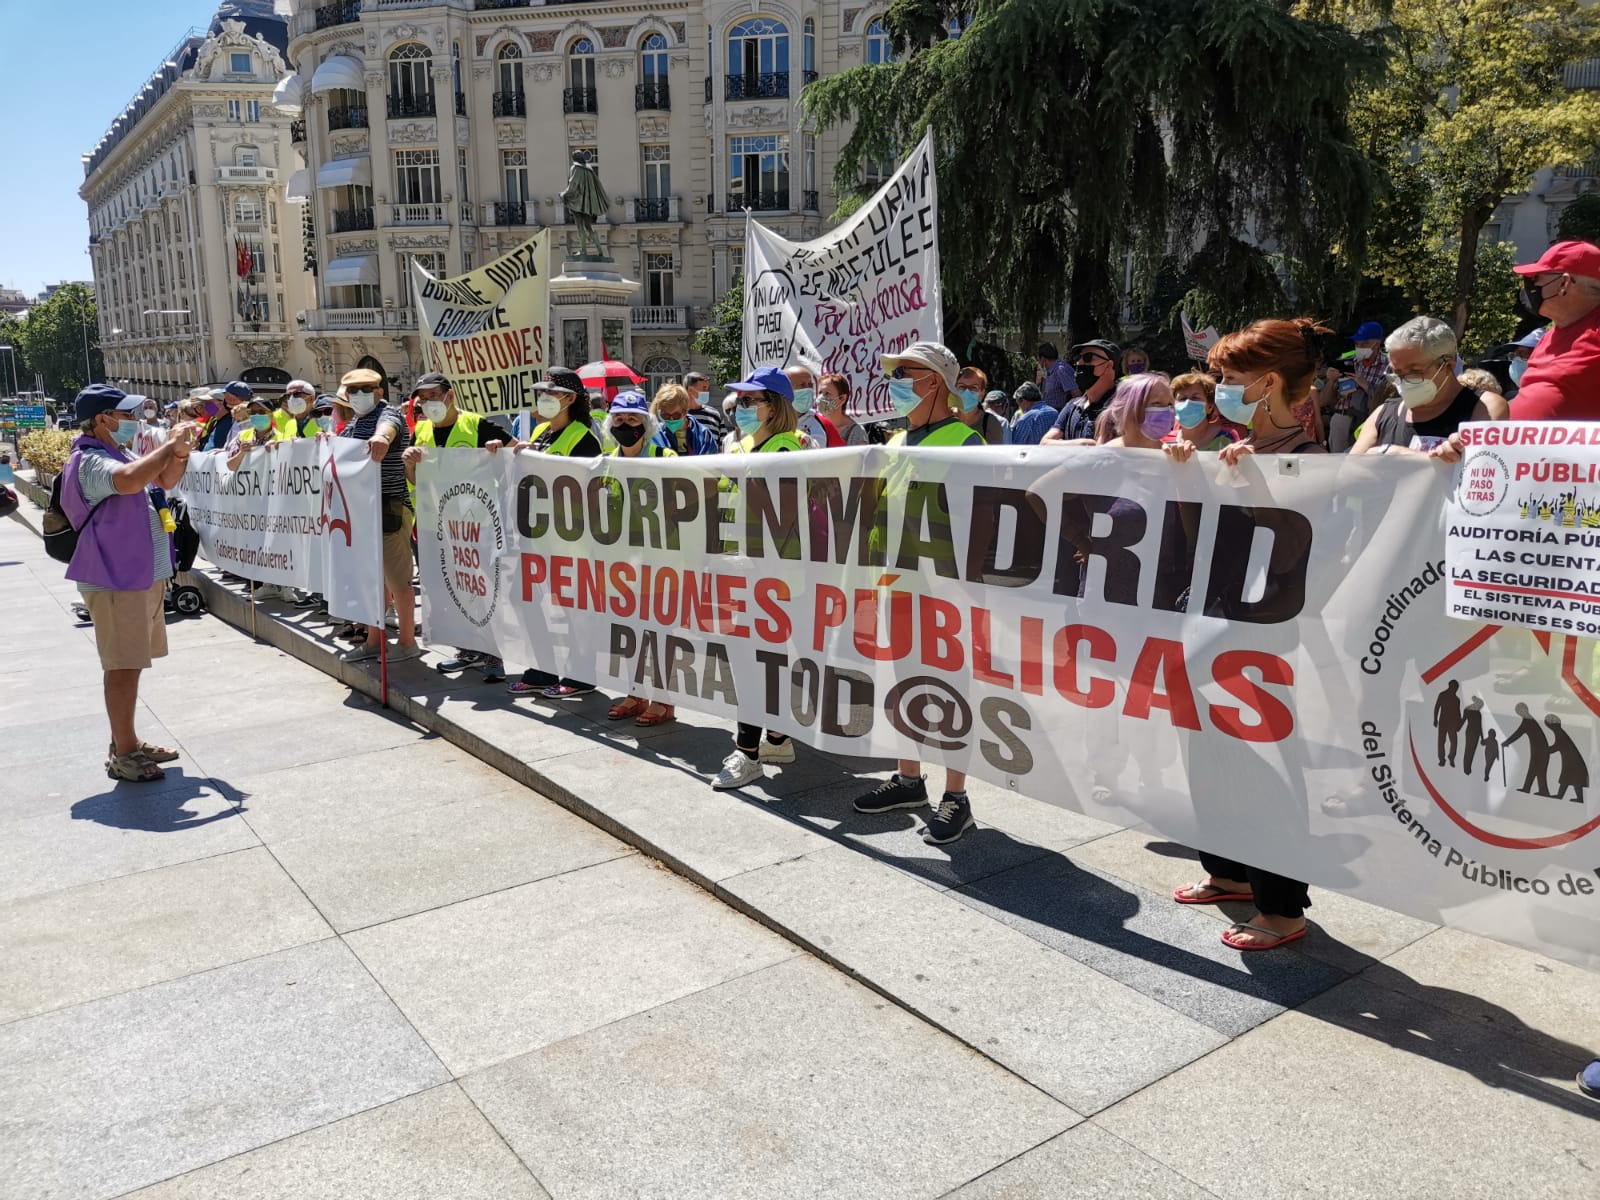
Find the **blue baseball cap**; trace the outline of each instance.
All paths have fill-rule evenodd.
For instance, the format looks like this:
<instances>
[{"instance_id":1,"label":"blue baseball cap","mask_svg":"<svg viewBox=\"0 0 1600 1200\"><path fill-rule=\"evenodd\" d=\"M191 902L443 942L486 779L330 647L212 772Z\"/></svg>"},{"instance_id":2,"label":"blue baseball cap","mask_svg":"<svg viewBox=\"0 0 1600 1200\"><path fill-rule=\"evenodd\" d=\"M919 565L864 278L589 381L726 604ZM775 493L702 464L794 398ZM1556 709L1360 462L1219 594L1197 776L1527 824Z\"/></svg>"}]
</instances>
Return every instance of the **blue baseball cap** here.
<instances>
[{"instance_id":1,"label":"blue baseball cap","mask_svg":"<svg viewBox=\"0 0 1600 1200\"><path fill-rule=\"evenodd\" d=\"M107 384L91 384L80 390L75 399L75 413L77 422L81 424L104 412L111 411L134 411L142 407L145 399L141 396L129 396L119 389Z\"/></svg>"},{"instance_id":2,"label":"blue baseball cap","mask_svg":"<svg viewBox=\"0 0 1600 1200\"><path fill-rule=\"evenodd\" d=\"M1529 333L1511 344L1516 347L1531 349L1538 345L1548 331L1548 327L1542 327Z\"/></svg>"},{"instance_id":3,"label":"blue baseball cap","mask_svg":"<svg viewBox=\"0 0 1600 1200\"><path fill-rule=\"evenodd\" d=\"M1351 341L1358 342L1377 340L1384 337L1384 330L1381 324L1375 321L1368 321L1361 324L1352 336Z\"/></svg>"},{"instance_id":4,"label":"blue baseball cap","mask_svg":"<svg viewBox=\"0 0 1600 1200\"><path fill-rule=\"evenodd\" d=\"M746 379L728 384L728 390L738 392L770 391L781 395L792 402L794 397L793 388L784 371L775 367L760 367L753 372Z\"/></svg>"},{"instance_id":5,"label":"blue baseball cap","mask_svg":"<svg viewBox=\"0 0 1600 1200\"><path fill-rule=\"evenodd\" d=\"M223 389L224 394L241 400L248 401L254 399L254 393L252 388L244 382L235 380L228 383Z\"/></svg>"},{"instance_id":6,"label":"blue baseball cap","mask_svg":"<svg viewBox=\"0 0 1600 1200\"><path fill-rule=\"evenodd\" d=\"M626 390L618 393L611 402L608 409L609 413L614 415L618 413L635 413L641 415L649 415L649 406L643 393L637 390Z\"/></svg>"}]
</instances>

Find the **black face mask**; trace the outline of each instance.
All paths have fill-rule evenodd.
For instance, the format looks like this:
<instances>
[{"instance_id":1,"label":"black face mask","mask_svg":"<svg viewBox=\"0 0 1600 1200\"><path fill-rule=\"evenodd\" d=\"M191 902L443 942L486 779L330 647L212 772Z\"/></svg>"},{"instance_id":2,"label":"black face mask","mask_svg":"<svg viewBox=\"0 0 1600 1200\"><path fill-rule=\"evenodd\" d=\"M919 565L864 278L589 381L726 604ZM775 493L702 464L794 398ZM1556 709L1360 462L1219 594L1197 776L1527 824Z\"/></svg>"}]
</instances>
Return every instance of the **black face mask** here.
<instances>
[{"instance_id":1,"label":"black face mask","mask_svg":"<svg viewBox=\"0 0 1600 1200\"><path fill-rule=\"evenodd\" d=\"M1081 360L1073 364L1075 374L1087 374L1097 379L1103 360Z\"/></svg>"},{"instance_id":2,"label":"black face mask","mask_svg":"<svg viewBox=\"0 0 1600 1200\"><path fill-rule=\"evenodd\" d=\"M614 424L612 430L612 437L620 446L630 447L636 444L644 437L645 429L641 426Z\"/></svg>"},{"instance_id":3,"label":"black face mask","mask_svg":"<svg viewBox=\"0 0 1600 1200\"><path fill-rule=\"evenodd\" d=\"M1536 317L1541 315L1539 310L1546 299L1544 292L1544 286L1537 285L1532 279L1525 279L1520 288L1518 299L1520 306L1529 314Z\"/></svg>"}]
</instances>

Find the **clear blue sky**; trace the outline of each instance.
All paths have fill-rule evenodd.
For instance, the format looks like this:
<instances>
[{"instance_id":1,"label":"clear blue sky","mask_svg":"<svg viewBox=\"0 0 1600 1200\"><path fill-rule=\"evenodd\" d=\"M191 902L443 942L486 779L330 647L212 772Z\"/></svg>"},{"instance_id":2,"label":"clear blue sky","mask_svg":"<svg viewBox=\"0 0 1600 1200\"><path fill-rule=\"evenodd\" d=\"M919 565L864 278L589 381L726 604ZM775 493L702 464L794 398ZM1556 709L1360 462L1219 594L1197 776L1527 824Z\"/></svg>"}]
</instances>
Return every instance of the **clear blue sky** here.
<instances>
[{"instance_id":1,"label":"clear blue sky","mask_svg":"<svg viewBox=\"0 0 1600 1200\"><path fill-rule=\"evenodd\" d=\"M87 209L76 193L84 178L80 156L88 151L190 27L207 27L218 5L211 0L0 0L0 79L4 90L0 108L0 162L6 171L0 186L0 286L17 287L33 297L46 283L93 277L87 251Z\"/></svg>"}]
</instances>

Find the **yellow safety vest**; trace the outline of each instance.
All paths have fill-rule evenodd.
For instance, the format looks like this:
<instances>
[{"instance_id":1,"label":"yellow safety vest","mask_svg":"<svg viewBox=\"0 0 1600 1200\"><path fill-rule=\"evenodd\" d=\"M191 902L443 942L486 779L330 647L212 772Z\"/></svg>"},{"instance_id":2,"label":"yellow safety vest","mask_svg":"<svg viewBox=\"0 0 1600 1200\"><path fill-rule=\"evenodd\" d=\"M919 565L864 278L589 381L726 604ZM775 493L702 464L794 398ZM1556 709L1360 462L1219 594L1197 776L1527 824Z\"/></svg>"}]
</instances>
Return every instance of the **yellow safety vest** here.
<instances>
[{"instance_id":1,"label":"yellow safety vest","mask_svg":"<svg viewBox=\"0 0 1600 1200\"><path fill-rule=\"evenodd\" d=\"M958 419L952 418L949 423L934 430L927 438L913 446L906 446L908 431L902 429L893 435L886 445L909 448L926 448L959 446L983 443L982 434Z\"/></svg>"},{"instance_id":2,"label":"yellow safety vest","mask_svg":"<svg viewBox=\"0 0 1600 1200\"><path fill-rule=\"evenodd\" d=\"M561 456L571 456L574 450L585 434L593 432L588 426L572 422L556 438L553 444L544 448L539 452ZM543 422L534 428L530 441L535 443L547 430L550 422Z\"/></svg>"},{"instance_id":3,"label":"yellow safety vest","mask_svg":"<svg viewBox=\"0 0 1600 1200\"><path fill-rule=\"evenodd\" d=\"M781 432L771 436L759 447L755 446L753 434L742 438L735 453L801 451L804 447L797 434L793 432Z\"/></svg>"},{"instance_id":4,"label":"yellow safety vest","mask_svg":"<svg viewBox=\"0 0 1600 1200\"><path fill-rule=\"evenodd\" d=\"M647 444L645 448L638 457L677 457L676 451L662 447L653 442ZM607 456L621 456L621 447L614 445L601 452Z\"/></svg>"},{"instance_id":5,"label":"yellow safety vest","mask_svg":"<svg viewBox=\"0 0 1600 1200\"><path fill-rule=\"evenodd\" d=\"M457 418L449 433L445 444L445 448L478 448L479 413L458 412ZM413 444L419 446L436 446L434 425L425 419L417 423L413 436Z\"/></svg>"},{"instance_id":6,"label":"yellow safety vest","mask_svg":"<svg viewBox=\"0 0 1600 1200\"><path fill-rule=\"evenodd\" d=\"M281 407L273 413L273 422L276 434L276 440L281 441L293 440L300 437L314 437L321 432L314 417L307 411L305 431L299 429L299 419Z\"/></svg>"}]
</instances>

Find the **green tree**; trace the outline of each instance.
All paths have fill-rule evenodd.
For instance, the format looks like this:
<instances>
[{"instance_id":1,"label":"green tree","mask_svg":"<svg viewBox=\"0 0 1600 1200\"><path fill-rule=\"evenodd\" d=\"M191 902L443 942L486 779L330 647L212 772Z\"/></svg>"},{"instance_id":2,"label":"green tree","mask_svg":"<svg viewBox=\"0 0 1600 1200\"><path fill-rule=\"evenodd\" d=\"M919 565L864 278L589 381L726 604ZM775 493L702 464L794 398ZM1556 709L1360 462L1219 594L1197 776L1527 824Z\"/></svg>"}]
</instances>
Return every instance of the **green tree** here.
<instances>
[{"instance_id":1,"label":"green tree","mask_svg":"<svg viewBox=\"0 0 1600 1200\"><path fill-rule=\"evenodd\" d=\"M809 116L823 125L851 124L836 172L836 188L848 196L869 160L887 159L933 127L938 141L940 225L948 324L986 317L1031 335L1041 322L1068 307L1073 340L1118 331L1124 256L1132 255L1138 290L1148 293L1166 256L1197 282L1188 302L1191 314L1222 325L1282 309L1286 302L1321 311L1349 304L1372 200L1368 166L1352 142L1345 115L1354 80L1378 64L1377 35L1353 33L1344 23L1259 0L982 0L893 0L887 18L900 54L896 63L858 67L808 86L802 99ZM973 19L958 38L948 36L947 23L970 14Z\"/></svg>"},{"instance_id":2,"label":"green tree","mask_svg":"<svg viewBox=\"0 0 1600 1200\"><path fill-rule=\"evenodd\" d=\"M0 345L11 346L10 352L0 352L0 394L10 396L14 390L33 390L33 370L29 365L23 334L24 319L10 314L0 314Z\"/></svg>"},{"instance_id":3,"label":"green tree","mask_svg":"<svg viewBox=\"0 0 1600 1200\"><path fill-rule=\"evenodd\" d=\"M55 292L45 303L32 307L19 327L25 356L31 371L43 375L45 392L56 398L70 398L87 383L105 377L99 348L94 294L81 285L68 285Z\"/></svg>"},{"instance_id":4,"label":"green tree","mask_svg":"<svg viewBox=\"0 0 1600 1200\"><path fill-rule=\"evenodd\" d=\"M742 274L735 276L731 286L712 308L709 321L697 332L693 345L696 352L707 358L714 386L742 378L743 295Z\"/></svg>"},{"instance_id":5,"label":"green tree","mask_svg":"<svg viewBox=\"0 0 1600 1200\"><path fill-rule=\"evenodd\" d=\"M1388 185L1374 222L1369 269L1454 325L1459 337L1473 334L1473 309L1494 302L1480 288L1480 272L1497 261L1481 247L1483 229L1503 199L1528 187L1540 168L1576 164L1592 156L1600 120L1600 96L1567 87L1565 68L1600 54L1600 11L1575 0L1394 0L1382 10L1360 1L1329 5L1358 35L1383 37L1390 49L1386 75L1356 93L1350 119L1362 147L1380 167ZM1451 263L1447 286L1439 288L1439 256Z\"/></svg>"},{"instance_id":6,"label":"green tree","mask_svg":"<svg viewBox=\"0 0 1600 1200\"><path fill-rule=\"evenodd\" d=\"M1590 191L1579 196L1563 209L1558 222L1557 234L1558 240L1581 240L1600 245L1600 192Z\"/></svg>"}]
</instances>

